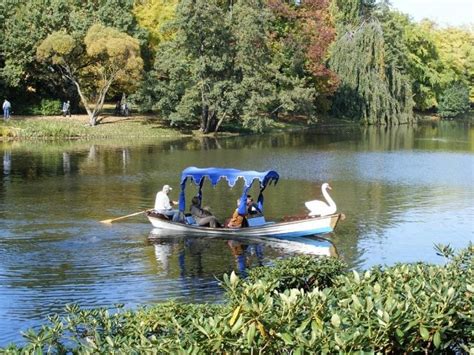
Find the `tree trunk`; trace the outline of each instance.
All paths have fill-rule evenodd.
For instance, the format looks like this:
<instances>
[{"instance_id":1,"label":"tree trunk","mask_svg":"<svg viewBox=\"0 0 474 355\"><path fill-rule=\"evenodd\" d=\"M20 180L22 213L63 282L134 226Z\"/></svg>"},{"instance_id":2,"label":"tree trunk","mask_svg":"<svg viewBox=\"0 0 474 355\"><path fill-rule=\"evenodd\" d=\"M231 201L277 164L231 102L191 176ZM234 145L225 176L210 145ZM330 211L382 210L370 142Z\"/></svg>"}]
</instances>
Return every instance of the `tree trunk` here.
<instances>
[{"instance_id":1,"label":"tree trunk","mask_svg":"<svg viewBox=\"0 0 474 355\"><path fill-rule=\"evenodd\" d=\"M101 119L100 120L99 116L102 110L106 95L114 79L113 75L107 82L105 86L100 90L99 95L95 104L94 111L93 110L94 118L94 126L99 123L100 123Z\"/></svg>"},{"instance_id":2,"label":"tree trunk","mask_svg":"<svg viewBox=\"0 0 474 355\"><path fill-rule=\"evenodd\" d=\"M78 93L80 97L81 101L85 108L89 118L89 122L90 126L96 126L101 121L99 118L100 113L102 110L106 95L111 85L115 78L115 74L112 74L106 82L106 84L100 91L93 110L90 109L88 101L82 91L79 83L72 74L68 67L66 69L68 75L67 77L73 82L76 87Z\"/></svg>"},{"instance_id":3,"label":"tree trunk","mask_svg":"<svg viewBox=\"0 0 474 355\"><path fill-rule=\"evenodd\" d=\"M94 116L93 111L90 110L88 102L86 98L82 92L80 85L75 79L72 79L73 82L77 89L77 91L80 97L81 101L85 108L89 118L89 122L91 126L95 126L96 122L96 120Z\"/></svg>"},{"instance_id":4,"label":"tree trunk","mask_svg":"<svg viewBox=\"0 0 474 355\"><path fill-rule=\"evenodd\" d=\"M214 132L217 125L216 114L216 113L214 110L209 116L207 120L207 124L206 126L205 133L207 133Z\"/></svg>"},{"instance_id":5,"label":"tree trunk","mask_svg":"<svg viewBox=\"0 0 474 355\"><path fill-rule=\"evenodd\" d=\"M217 132L219 129L221 125L227 116L227 112L225 112L225 113L221 115L221 117L218 121L215 128L214 133L218 133Z\"/></svg>"},{"instance_id":6,"label":"tree trunk","mask_svg":"<svg viewBox=\"0 0 474 355\"><path fill-rule=\"evenodd\" d=\"M205 132L206 126L207 128L208 114L208 106L206 103L203 84L202 83L201 92L201 108L202 110L201 115L201 119L200 130L203 132Z\"/></svg>"}]
</instances>

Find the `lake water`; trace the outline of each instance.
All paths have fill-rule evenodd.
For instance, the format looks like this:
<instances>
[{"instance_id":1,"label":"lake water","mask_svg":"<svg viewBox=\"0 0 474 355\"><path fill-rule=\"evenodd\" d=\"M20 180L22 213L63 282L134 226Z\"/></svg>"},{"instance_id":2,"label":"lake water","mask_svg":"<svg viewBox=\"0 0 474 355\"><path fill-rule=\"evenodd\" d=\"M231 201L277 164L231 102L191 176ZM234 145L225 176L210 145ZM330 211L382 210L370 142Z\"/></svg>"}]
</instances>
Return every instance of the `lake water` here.
<instances>
[{"instance_id":1,"label":"lake water","mask_svg":"<svg viewBox=\"0 0 474 355\"><path fill-rule=\"evenodd\" d=\"M0 143L0 154L3 158L0 192L0 346L21 341L20 331L44 323L48 314L62 311L67 303L77 303L84 307L107 306L122 303L127 307L157 303L171 298L191 302L219 302L223 297L216 278L233 270L244 274L251 267L270 263L275 259L303 253L336 252L353 268L361 270L377 264L393 265L398 262L445 262L435 253L434 244L443 243L461 249L474 239L474 128L467 123L444 123L392 128L330 127L308 131L244 137L135 141L68 142L64 143L26 142ZM257 170L277 170L281 175L280 183L265 190L265 212L267 219L277 219L284 215L305 214L304 201L321 198L321 183L329 182L333 188L331 195L346 218L329 237L333 244L313 238L307 238L301 242L242 241L215 239L159 238L149 242L151 227L145 217L138 216L109 225L100 224L99 220L121 216L152 207L156 193L165 183L174 186L171 196L177 200L180 171L189 166L207 167L212 166ZM210 205L221 220L231 215L241 188L231 190L222 184L215 188L204 185L204 205ZM195 190L188 187L188 196Z\"/></svg>"}]
</instances>

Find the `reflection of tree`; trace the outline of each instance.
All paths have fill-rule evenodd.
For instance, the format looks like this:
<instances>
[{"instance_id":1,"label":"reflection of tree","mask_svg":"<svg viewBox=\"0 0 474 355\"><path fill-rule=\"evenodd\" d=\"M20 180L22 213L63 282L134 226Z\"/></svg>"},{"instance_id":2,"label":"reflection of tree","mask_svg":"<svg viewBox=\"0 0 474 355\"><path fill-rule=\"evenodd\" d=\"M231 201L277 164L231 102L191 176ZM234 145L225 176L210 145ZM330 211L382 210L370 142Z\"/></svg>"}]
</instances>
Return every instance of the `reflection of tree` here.
<instances>
[{"instance_id":1,"label":"reflection of tree","mask_svg":"<svg viewBox=\"0 0 474 355\"><path fill-rule=\"evenodd\" d=\"M156 192L165 182L174 186L173 199L177 198L179 177L183 168L190 166L222 166L246 169L277 169L282 177L277 186L265 190L265 214L270 220L293 214L307 214L304 201L321 198L320 185L327 181L334 184L331 194L347 219L339 224L334 237L339 251L351 261L359 260L360 251L357 247L359 235L381 235L397 216L390 211L391 206L389 200L396 196L405 213L410 207L407 198L413 192L412 188L395 184L391 186L381 174L386 173L386 156L382 154L357 154L404 150L410 151L418 148L469 151L474 145L472 126L442 122L434 125L402 126L388 128L349 126L336 126L313 130L258 136L232 137L219 137L219 141L211 137L202 140L197 138L170 139L139 141L122 141L28 142L5 143L2 147L4 176L16 177L3 186L2 196L2 209L13 218L24 218L26 222L46 216L69 223L102 219L126 214L152 206ZM222 184L213 189L208 183L204 185L205 204L210 204L218 217L223 220L232 214L235 199L241 194L242 185L238 183L233 190ZM17 222L11 232L20 235L26 228ZM201 254L203 272L207 273L205 258L210 257L206 251ZM228 259L219 266L224 273L230 268ZM218 246L220 252L229 254L228 246ZM190 251L185 256L188 265L193 262ZM196 189L189 187L187 199ZM13 211L22 211L21 217L14 216ZM67 174L63 180L55 178ZM129 221L146 221L138 218ZM254 197L259 191L252 190Z\"/></svg>"},{"instance_id":2,"label":"reflection of tree","mask_svg":"<svg viewBox=\"0 0 474 355\"><path fill-rule=\"evenodd\" d=\"M201 147L201 149L206 150L222 149L222 148L217 138L216 137L202 136L199 140Z\"/></svg>"},{"instance_id":3,"label":"reflection of tree","mask_svg":"<svg viewBox=\"0 0 474 355\"><path fill-rule=\"evenodd\" d=\"M362 135L360 143L362 146L358 147L373 151L384 151L407 150L413 149L414 143L414 134L415 132L413 127L409 125L399 125L394 127L382 126L381 127L375 126L370 126L362 128Z\"/></svg>"},{"instance_id":4,"label":"reflection of tree","mask_svg":"<svg viewBox=\"0 0 474 355\"><path fill-rule=\"evenodd\" d=\"M71 165L70 154L67 152L63 152L63 171L65 175L66 175L71 172Z\"/></svg>"},{"instance_id":5,"label":"reflection of tree","mask_svg":"<svg viewBox=\"0 0 474 355\"><path fill-rule=\"evenodd\" d=\"M97 159L97 146L94 144L93 144L89 147L89 151L87 156L87 160L90 162L95 162Z\"/></svg>"},{"instance_id":6,"label":"reflection of tree","mask_svg":"<svg viewBox=\"0 0 474 355\"><path fill-rule=\"evenodd\" d=\"M127 148L123 148L122 151L122 158L123 172L125 172L126 168L130 161L130 150Z\"/></svg>"}]
</instances>

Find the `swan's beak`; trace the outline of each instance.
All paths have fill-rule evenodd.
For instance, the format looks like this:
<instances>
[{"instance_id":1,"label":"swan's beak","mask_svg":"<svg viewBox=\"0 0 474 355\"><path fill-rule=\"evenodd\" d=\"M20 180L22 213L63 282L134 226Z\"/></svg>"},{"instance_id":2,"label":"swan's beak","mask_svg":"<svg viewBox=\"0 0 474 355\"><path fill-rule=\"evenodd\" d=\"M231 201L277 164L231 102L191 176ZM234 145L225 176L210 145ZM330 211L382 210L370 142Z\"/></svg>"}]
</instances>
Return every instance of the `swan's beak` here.
<instances>
[{"instance_id":1,"label":"swan's beak","mask_svg":"<svg viewBox=\"0 0 474 355\"><path fill-rule=\"evenodd\" d=\"M328 189L331 190L332 190L332 188L329 184L328 186Z\"/></svg>"}]
</instances>

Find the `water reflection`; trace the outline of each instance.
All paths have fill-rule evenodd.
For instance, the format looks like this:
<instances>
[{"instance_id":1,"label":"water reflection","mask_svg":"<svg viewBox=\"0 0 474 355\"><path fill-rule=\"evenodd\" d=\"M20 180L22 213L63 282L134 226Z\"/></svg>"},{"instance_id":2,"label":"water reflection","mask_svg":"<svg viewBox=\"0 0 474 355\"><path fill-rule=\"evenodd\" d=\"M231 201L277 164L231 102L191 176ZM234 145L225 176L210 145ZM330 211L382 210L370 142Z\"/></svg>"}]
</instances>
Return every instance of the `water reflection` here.
<instances>
[{"instance_id":1,"label":"water reflection","mask_svg":"<svg viewBox=\"0 0 474 355\"><path fill-rule=\"evenodd\" d=\"M9 151L5 150L3 156L3 172L5 176L10 175L11 169L11 151Z\"/></svg>"},{"instance_id":2,"label":"water reflection","mask_svg":"<svg viewBox=\"0 0 474 355\"><path fill-rule=\"evenodd\" d=\"M63 170L65 176L71 172L71 163L70 154L67 152L63 152L62 157L63 155Z\"/></svg>"},{"instance_id":3,"label":"water reflection","mask_svg":"<svg viewBox=\"0 0 474 355\"><path fill-rule=\"evenodd\" d=\"M109 226L102 225L99 220L125 215L152 207L156 193L165 183L177 186L181 171L188 166L217 166L238 168L244 170L277 170L282 177L278 184L265 191L265 213L267 218L276 221L287 215L308 214L303 202L321 198L321 184L328 181L333 188L331 195L346 218L329 237L351 268L364 269L373 265L415 261L444 262L433 250L433 243L445 243L459 249L474 239L474 129L469 125L449 122L434 125L404 126L391 129L375 127L337 126L299 132L243 137L167 139L138 141L14 142L0 144L3 178L0 187L0 346L19 338L19 331L41 323L49 313L62 310L65 303L76 302L86 307L125 303L129 308L141 304L151 304L172 298L193 302L211 302L221 300L222 292L215 278L234 270L243 274L250 268L298 253L331 254L331 247L302 242L254 240L192 239L181 236L162 237L151 244L147 243L150 226L144 217L137 216ZM216 187L204 186L206 203L210 204L221 221L230 216L242 188L229 189L223 184Z\"/></svg>"},{"instance_id":4,"label":"water reflection","mask_svg":"<svg viewBox=\"0 0 474 355\"><path fill-rule=\"evenodd\" d=\"M189 270L201 277L206 273L202 270L215 268L215 265L205 265L206 254L225 249L221 256L222 260L233 260L234 264L230 268L245 277L249 268L263 265L269 262L277 255L297 255L301 254L319 256L338 256L335 245L330 240L319 237L290 239L266 237L242 237L230 238L211 236L213 237L189 237L184 234L157 229L153 229L148 236L148 240L154 247L158 274L170 275L170 260L179 266L180 277L188 276ZM188 267L190 261L192 266ZM223 268L222 272L227 272Z\"/></svg>"}]
</instances>

